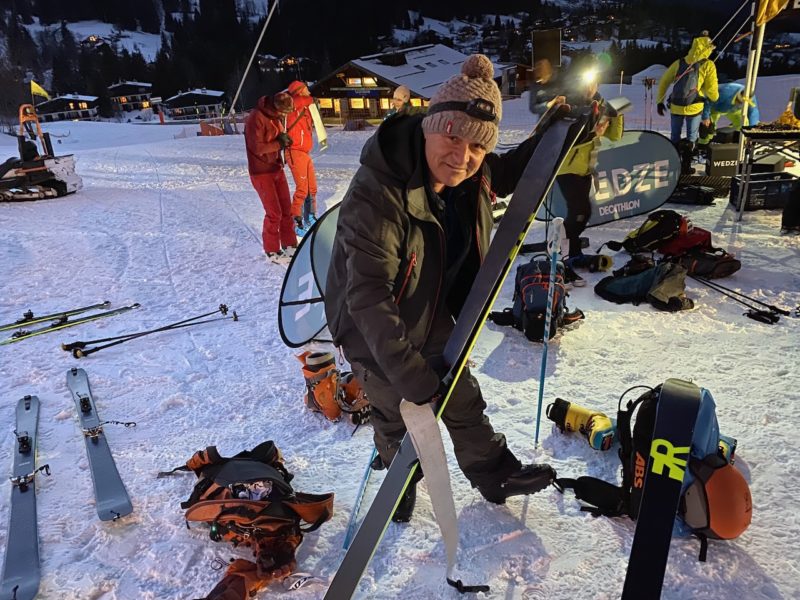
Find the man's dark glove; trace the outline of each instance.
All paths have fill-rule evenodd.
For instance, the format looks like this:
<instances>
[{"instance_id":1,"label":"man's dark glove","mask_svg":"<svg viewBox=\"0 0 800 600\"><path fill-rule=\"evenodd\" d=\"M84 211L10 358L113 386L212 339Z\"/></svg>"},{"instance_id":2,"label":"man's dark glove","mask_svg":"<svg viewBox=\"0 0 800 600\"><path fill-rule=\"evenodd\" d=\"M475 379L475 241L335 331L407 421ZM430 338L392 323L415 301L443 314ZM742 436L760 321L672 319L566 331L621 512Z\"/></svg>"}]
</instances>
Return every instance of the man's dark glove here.
<instances>
[{"instance_id":1,"label":"man's dark glove","mask_svg":"<svg viewBox=\"0 0 800 600\"><path fill-rule=\"evenodd\" d=\"M658 103L657 106L657 111L660 116L664 116L666 112L666 107L664 103Z\"/></svg>"},{"instance_id":2,"label":"man's dark glove","mask_svg":"<svg viewBox=\"0 0 800 600\"><path fill-rule=\"evenodd\" d=\"M409 400L414 403L421 406L427 404L433 404L435 408L440 401L444 398L447 392L447 388L441 381L437 390L433 395L426 398Z\"/></svg>"},{"instance_id":3,"label":"man's dark glove","mask_svg":"<svg viewBox=\"0 0 800 600\"><path fill-rule=\"evenodd\" d=\"M276 137L277 141L283 150L284 149L293 144L293 141L287 133L283 132Z\"/></svg>"}]
</instances>

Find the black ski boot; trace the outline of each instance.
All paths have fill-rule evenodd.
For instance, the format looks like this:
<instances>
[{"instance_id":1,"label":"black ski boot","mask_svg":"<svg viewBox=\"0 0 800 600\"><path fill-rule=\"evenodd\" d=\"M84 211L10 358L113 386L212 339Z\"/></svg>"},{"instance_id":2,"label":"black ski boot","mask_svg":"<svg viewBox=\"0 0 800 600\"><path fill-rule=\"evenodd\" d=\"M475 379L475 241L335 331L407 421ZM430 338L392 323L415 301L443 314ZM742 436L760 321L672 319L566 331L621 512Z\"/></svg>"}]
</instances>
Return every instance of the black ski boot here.
<instances>
[{"instance_id":1,"label":"black ski boot","mask_svg":"<svg viewBox=\"0 0 800 600\"><path fill-rule=\"evenodd\" d=\"M681 161L681 175L694 175L696 172L692 165L694 156L694 143L689 141L688 139L681 139L677 146Z\"/></svg>"},{"instance_id":2,"label":"black ski boot","mask_svg":"<svg viewBox=\"0 0 800 600\"><path fill-rule=\"evenodd\" d=\"M498 504L504 504L506 499L512 496L533 494L549 486L556 479L556 472L549 464L532 464L522 466L511 474L500 484L489 487L482 486L478 488L480 492L488 501Z\"/></svg>"},{"instance_id":3,"label":"black ski boot","mask_svg":"<svg viewBox=\"0 0 800 600\"><path fill-rule=\"evenodd\" d=\"M422 479L423 475L420 467L418 466L401 499L391 519L394 523L406 523L410 521L415 507L416 497L416 488L418 481Z\"/></svg>"}]
</instances>

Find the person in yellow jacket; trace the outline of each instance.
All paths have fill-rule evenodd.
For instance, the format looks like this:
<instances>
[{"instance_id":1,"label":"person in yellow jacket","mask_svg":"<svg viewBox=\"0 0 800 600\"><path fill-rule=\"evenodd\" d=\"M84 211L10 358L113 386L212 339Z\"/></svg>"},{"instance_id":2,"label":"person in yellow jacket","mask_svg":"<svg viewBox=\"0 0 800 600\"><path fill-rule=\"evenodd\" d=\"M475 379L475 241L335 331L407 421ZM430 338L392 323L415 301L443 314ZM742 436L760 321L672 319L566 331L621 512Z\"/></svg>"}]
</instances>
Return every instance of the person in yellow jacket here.
<instances>
[{"instance_id":1,"label":"person in yellow jacket","mask_svg":"<svg viewBox=\"0 0 800 600\"><path fill-rule=\"evenodd\" d=\"M591 205L590 194L595 174L601 137L616 141L622 137L624 126L623 116L616 113L612 107L606 104L604 99L598 92L598 82L594 80L585 85L586 98L588 102L597 101L603 114L588 138L573 147L567 155L555 179L567 204L567 215L564 221L564 228L569 244L568 258L566 262L566 281L577 287L585 286L585 280L574 271L573 266L581 266L582 251L580 237L587 226L591 213Z\"/></svg>"},{"instance_id":2,"label":"person in yellow jacket","mask_svg":"<svg viewBox=\"0 0 800 600\"><path fill-rule=\"evenodd\" d=\"M702 35L694 39L690 49L685 57L673 62L660 79L657 100L658 114L663 116L666 111L665 103L668 87L673 86L668 100L671 117L671 141L677 145L680 141L683 124L686 123L686 136L692 147L697 141L705 101L716 102L718 98L718 82L715 64L709 58L715 47L705 31Z\"/></svg>"}]
</instances>

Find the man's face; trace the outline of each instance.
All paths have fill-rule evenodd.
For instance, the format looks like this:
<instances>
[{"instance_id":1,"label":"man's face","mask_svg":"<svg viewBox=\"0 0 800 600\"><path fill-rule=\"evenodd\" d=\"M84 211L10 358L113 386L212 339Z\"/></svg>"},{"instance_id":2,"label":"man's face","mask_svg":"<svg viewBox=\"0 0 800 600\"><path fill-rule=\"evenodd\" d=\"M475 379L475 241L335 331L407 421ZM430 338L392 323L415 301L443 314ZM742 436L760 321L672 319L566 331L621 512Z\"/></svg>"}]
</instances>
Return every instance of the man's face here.
<instances>
[{"instance_id":1,"label":"man's face","mask_svg":"<svg viewBox=\"0 0 800 600\"><path fill-rule=\"evenodd\" d=\"M432 133L425 133L425 155L431 178L432 188L438 193L445 187L454 187L476 174L486 155L486 148L480 144L474 143L460 136Z\"/></svg>"},{"instance_id":2,"label":"man's face","mask_svg":"<svg viewBox=\"0 0 800 600\"><path fill-rule=\"evenodd\" d=\"M394 97L392 99L392 103L393 107L397 110L399 110L403 107L404 101L402 98Z\"/></svg>"}]
</instances>

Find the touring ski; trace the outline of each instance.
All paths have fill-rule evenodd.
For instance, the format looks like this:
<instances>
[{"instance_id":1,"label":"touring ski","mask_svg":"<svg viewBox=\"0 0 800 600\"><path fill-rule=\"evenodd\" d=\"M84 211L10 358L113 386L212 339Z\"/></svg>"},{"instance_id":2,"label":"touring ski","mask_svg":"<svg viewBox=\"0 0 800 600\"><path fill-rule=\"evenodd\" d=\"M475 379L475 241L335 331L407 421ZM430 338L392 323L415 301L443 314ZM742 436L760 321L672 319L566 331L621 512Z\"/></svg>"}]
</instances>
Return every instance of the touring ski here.
<instances>
[{"instance_id":1,"label":"touring ski","mask_svg":"<svg viewBox=\"0 0 800 600\"><path fill-rule=\"evenodd\" d=\"M36 469L35 461L39 407L38 397L28 395L19 400L16 410L16 445L13 462L10 514L3 574L0 583L0 599L31 600L36 596L39 586L40 576L35 485L35 476L37 472L50 473L48 464Z\"/></svg>"},{"instance_id":2,"label":"touring ski","mask_svg":"<svg viewBox=\"0 0 800 600\"><path fill-rule=\"evenodd\" d=\"M656 600L660 599L676 513L678 509L695 427L702 397L702 390L692 383L677 379L668 379L662 386L658 402L650 452L646 464L641 501L621 600Z\"/></svg>"},{"instance_id":3,"label":"touring ski","mask_svg":"<svg viewBox=\"0 0 800 600\"><path fill-rule=\"evenodd\" d=\"M461 311L444 351L444 359L451 367L443 382L448 391L437 409L437 418L440 418L456 382L461 374L493 303L514 261L539 208L553 184L556 173L565 155L584 131L588 116L583 114L580 118L545 123L536 134L541 137L517 185L504 218L502 219ZM393 514L417 467L417 454L408 433L404 438L379 490L340 565L325 596L325 600L341 600L351 598L362 576L381 540Z\"/></svg>"},{"instance_id":4,"label":"touring ski","mask_svg":"<svg viewBox=\"0 0 800 600\"><path fill-rule=\"evenodd\" d=\"M37 316L29 310L22 314L22 318L12 323L0 325L0 331L16 329L25 325L29 325L52 320L60 320L92 310L106 308L110 307L111 303L105 300L104 302L87 306L64 311Z\"/></svg>"},{"instance_id":5,"label":"touring ski","mask_svg":"<svg viewBox=\"0 0 800 600\"><path fill-rule=\"evenodd\" d=\"M115 520L131 513L133 509L132 505L113 458L103 428L107 422L101 422L97 415L96 408L90 389L87 375L83 369L73 368L67 372L67 384L72 394L78 413L82 432L85 438L87 454L94 486L97 513L102 521ZM129 426L133 423L120 423Z\"/></svg>"},{"instance_id":6,"label":"touring ski","mask_svg":"<svg viewBox=\"0 0 800 600\"><path fill-rule=\"evenodd\" d=\"M85 323L107 317L118 315L139 307L138 302L131 305L87 316L72 320L65 316L44 327L31 330L22 330L14 332L10 337L0 341L0 345L4 345L14 343L25 339Z\"/></svg>"}]
</instances>

